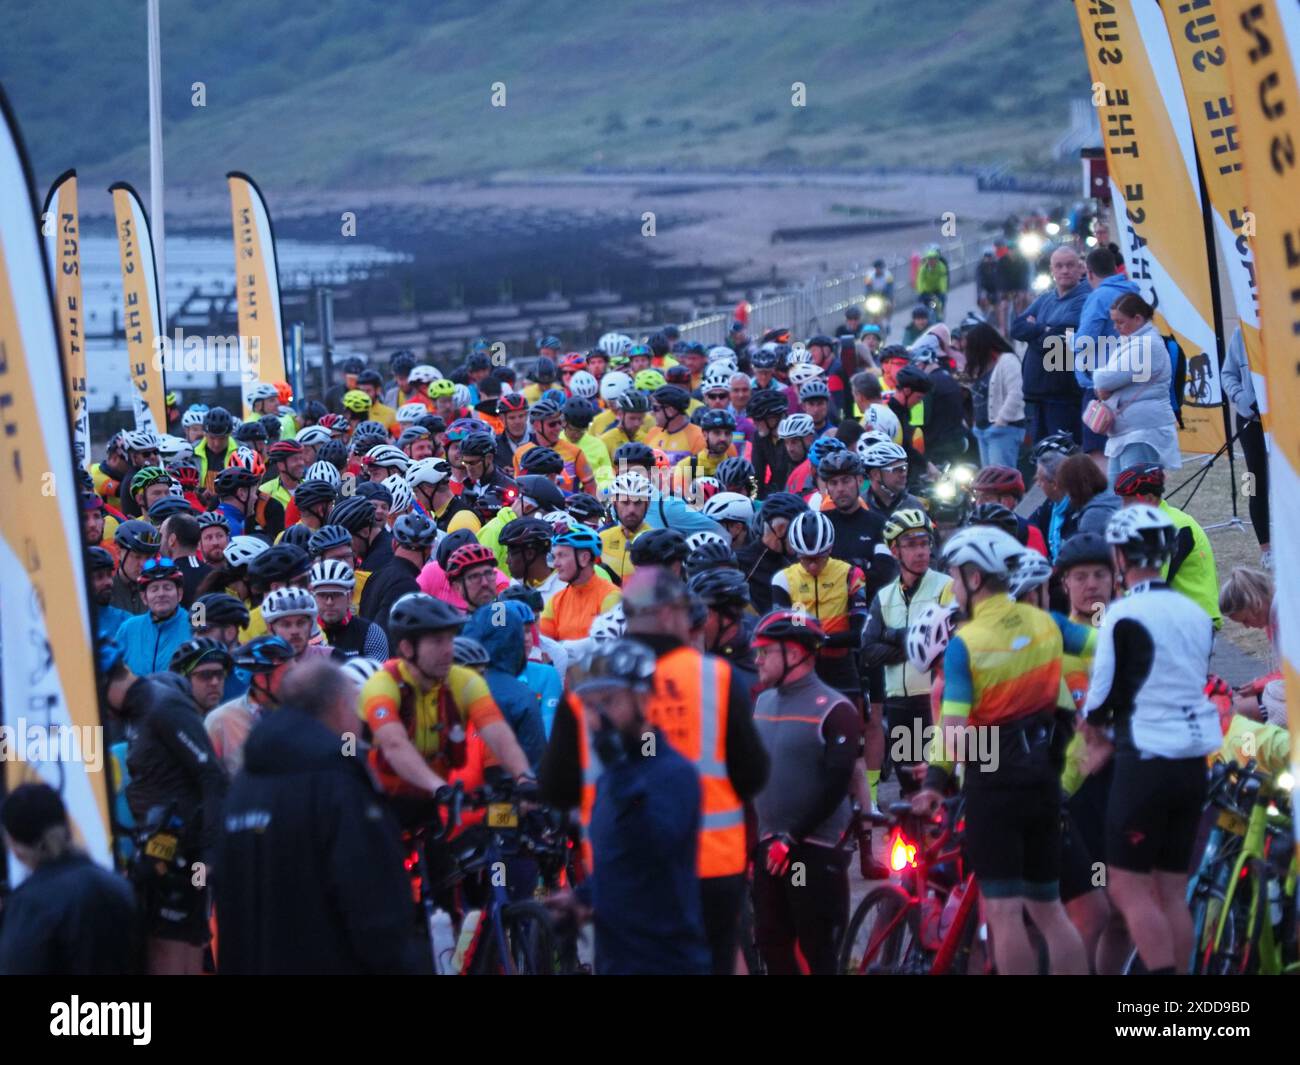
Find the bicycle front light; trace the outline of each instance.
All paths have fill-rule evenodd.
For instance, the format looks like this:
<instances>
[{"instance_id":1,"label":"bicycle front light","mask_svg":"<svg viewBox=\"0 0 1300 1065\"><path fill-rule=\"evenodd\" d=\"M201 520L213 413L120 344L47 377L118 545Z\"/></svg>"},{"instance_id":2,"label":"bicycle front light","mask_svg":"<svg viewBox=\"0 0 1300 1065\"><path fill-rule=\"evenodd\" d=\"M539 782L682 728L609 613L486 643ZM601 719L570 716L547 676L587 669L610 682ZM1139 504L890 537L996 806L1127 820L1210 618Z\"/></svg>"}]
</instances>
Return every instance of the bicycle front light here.
<instances>
[{"instance_id":1,"label":"bicycle front light","mask_svg":"<svg viewBox=\"0 0 1300 1065\"><path fill-rule=\"evenodd\" d=\"M1295 782L1293 775L1289 772L1284 771L1276 778L1276 785L1278 789L1289 793L1293 790Z\"/></svg>"}]
</instances>

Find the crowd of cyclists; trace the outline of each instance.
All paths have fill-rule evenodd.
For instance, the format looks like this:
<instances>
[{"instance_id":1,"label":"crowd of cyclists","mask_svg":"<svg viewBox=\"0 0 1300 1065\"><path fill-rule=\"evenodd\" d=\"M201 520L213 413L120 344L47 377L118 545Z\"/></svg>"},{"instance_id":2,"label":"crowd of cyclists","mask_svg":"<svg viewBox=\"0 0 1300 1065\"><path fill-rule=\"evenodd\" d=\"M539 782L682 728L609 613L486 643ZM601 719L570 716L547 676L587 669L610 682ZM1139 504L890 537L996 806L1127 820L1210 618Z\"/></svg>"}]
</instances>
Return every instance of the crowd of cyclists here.
<instances>
[{"instance_id":1,"label":"crowd of cyclists","mask_svg":"<svg viewBox=\"0 0 1300 1065\"><path fill-rule=\"evenodd\" d=\"M894 279L879 263L834 335L732 326L725 344L705 347L668 327L643 339L609 332L585 352L542 338L535 356L504 366L485 340L445 371L402 350L380 365L351 356L324 395L296 398L284 382L254 387L247 416L169 395L168 431L123 430L85 472L80 496L106 720L112 738L117 856L135 894L140 951L131 946L120 881L76 858L58 796L36 785L16 789L2 810L7 840L34 873L11 901L40 896L97 916L73 953L4 924L0 965L9 971L294 972L430 971L414 867L438 883L458 861L455 830L428 833L456 795L497 791L561 817L572 853L558 876L517 855L502 872L511 899L544 899L556 925L593 923L595 973L832 973L850 911L852 856L868 882L891 876L885 841L871 829L885 780L925 816L963 795L963 854L977 878L996 972L1113 973L1134 948L1149 972L1185 971L1192 933L1184 894L1198 841L1210 758L1261 757L1279 775L1287 761L1286 708L1275 673L1233 690L1211 677L1210 652L1223 616L1272 632L1270 574L1243 567L1221 586L1208 540L1194 520L1165 501L1165 468L1149 461L1101 474L1077 426L1037 434L1021 420L1006 460L983 462L970 400L989 379L970 376L996 328L977 311L946 327L947 265L927 253L919 267L925 293L908 344L885 343ZM458 925L476 903L472 884L437 899ZM1046 498L1024 514L1027 474ZM1070 486L1101 477L1086 499Z\"/></svg>"}]
</instances>

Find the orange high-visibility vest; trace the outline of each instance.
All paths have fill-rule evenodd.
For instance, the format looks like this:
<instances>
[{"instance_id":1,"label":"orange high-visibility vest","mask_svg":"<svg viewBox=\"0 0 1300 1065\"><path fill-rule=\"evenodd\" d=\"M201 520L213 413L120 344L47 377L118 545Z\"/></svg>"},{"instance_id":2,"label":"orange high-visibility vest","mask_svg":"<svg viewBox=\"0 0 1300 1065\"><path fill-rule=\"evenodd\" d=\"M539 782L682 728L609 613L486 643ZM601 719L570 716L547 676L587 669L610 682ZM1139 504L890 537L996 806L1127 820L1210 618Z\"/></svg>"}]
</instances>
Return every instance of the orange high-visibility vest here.
<instances>
[{"instance_id":1,"label":"orange high-visibility vest","mask_svg":"<svg viewBox=\"0 0 1300 1065\"><path fill-rule=\"evenodd\" d=\"M702 806L696 871L702 879L743 873L747 864L743 804L729 780L726 767L727 704L732 669L727 662L684 645L659 658L654 680L654 691L647 708L647 717L680 754L692 761L700 775ZM582 782L580 817L584 832L583 852L589 870L592 862L588 830L602 767L594 748L579 698L569 695L577 725Z\"/></svg>"}]
</instances>

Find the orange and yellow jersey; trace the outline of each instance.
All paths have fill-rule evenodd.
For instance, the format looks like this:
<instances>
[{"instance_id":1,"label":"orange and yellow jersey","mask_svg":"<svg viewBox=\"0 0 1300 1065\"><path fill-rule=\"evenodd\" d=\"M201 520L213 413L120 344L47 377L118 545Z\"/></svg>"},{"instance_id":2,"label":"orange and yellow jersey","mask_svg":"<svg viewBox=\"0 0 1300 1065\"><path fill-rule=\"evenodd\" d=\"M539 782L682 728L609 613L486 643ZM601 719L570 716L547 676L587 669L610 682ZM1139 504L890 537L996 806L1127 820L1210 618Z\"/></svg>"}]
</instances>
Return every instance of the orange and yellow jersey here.
<instances>
[{"instance_id":1,"label":"orange and yellow jersey","mask_svg":"<svg viewBox=\"0 0 1300 1065\"><path fill-rule=\"evenodd\" d=\"M814 578L799 562L778 572L773 581L773 590L780 590L789 601L791 607L817 619L827 634L848 632L850 625L850 615L855 598L860 601L865 589L866 581L863 570L840 559L830 558L818 576Z\"/></svg>"},{"instance_id":2,"label":"orange and yellow jersey","mask_svg":"<svg viewBox=\"0 0 1300 1065\"><path fill-rule=\"evenodd\" d=\"M614 454L618 447L631 442L646 443L653 423L644 419L635 437L629 437L623 429L616 424L611 428L599 433L598 438L607 450L612 461ZM593 424L593 432L596 431Z\"/></svg>"},{"instance_id":3,"label":"orange and yellow jersey","mask_svg":"<svg viewBox=\"0 0 1300 1065\"><path fill-rule=\"evenodd\" d=\"M1062 680L1063 641L1060 629L1048 613L999 593L976 604L971 619L959 628L951 640L944 656L945 684L941 716L968 718L974 725L1006 723L1055 707L1074 710L1074 703Z\"/></svg>"},{"instance_id":4,"label":"orange and yellow jersey","mask_svg":"<svg viewBox=\"0 0 1300 1065\"><path fill-rule=\"evenodd\" d=\"M662 450L673 465L706 449L706 442L703 431L696 425L688 422L682 430L671 434L657 426L649 431L644 441L648 446Z\"/></svg>"},{"instance_id":5,"label":"orange and yellow jersey","mask_svg":"<svg viewBox=\"0 0 1300 1065\"><path fill-rule=\"evenodd\" d=\"M1081 710L1086 699L1093 659L1096 647L1098 629L1093 625L1067 618L1055 611L1051 615L1060 630L1063 642L1062 669L1062 681L1077 710ZM1062 788L1066 795L1073 795L1086 779L1087 774L1083 768L1086 746L1082 732L1075 731L1067 747L1061 778Z\"/></svg>"},{"instance_id":6,"label":"orange and yellow jersey","mask_svg":"<svg viewBox=\"0 0 1300 1065\"><path fill-rule=\"evenodd\" d=\"M449 750L448 733L454 724L464 728L471 724L478 730L504 719L483 677L473 669L458 665L452 665L445 680L422 692L404 659L390 659L365 682L359 698L359 714L374 735L382 726L396 722L403 725L412 744L432 769L444 778L455 766ZM370 765L388 794L422 794L393 772L377 745L369 752Z\"/></svg>"},{"instance_id":7,"label":"orange and yellow jersey","mask_svg":"<svg viewBox=\"0 0 1300 1065\"><path fill-rule=\"evenodd\" d=\"M585 639L588 635L594 618L617 605L621 598L620 590L611 582L593 574L584 585L568 585L557 592L546 602L539 625L542 634L556 640L572 640Z\"/></svg>"},{"instance_id":8,"label":"orange and yellow jersey","mask_svg":"<svg viewBox=\"0 0 1300 1065\"><path fill-rule=\"evenodd\" d=\"M595 476L591 466L582 448L562 436L552 447L561 457L564 462L564 468L561 475L559 487L567 494L586 490L584 486L590 485L594 493L595 485ZM534 440L521 445L514 453L514 477L519 477L523 472L520 465L522 457L530 450L539 445Z\"/></svg>"}]
</instances>

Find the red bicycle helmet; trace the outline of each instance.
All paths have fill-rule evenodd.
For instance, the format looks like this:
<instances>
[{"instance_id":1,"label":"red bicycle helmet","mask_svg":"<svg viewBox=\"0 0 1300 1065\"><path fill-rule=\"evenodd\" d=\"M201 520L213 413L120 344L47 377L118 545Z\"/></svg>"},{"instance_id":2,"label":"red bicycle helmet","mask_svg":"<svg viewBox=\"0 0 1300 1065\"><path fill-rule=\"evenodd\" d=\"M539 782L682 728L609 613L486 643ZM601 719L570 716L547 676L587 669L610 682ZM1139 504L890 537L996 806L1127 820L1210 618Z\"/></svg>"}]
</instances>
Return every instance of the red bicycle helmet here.
<instances>
[{"instance_id":1,"label":"red bicycle helmet","mask_svg":"<svg viewBox=\"0 0 1300 1065\"><path fill-rule=\"evenodd\" d=\"M1022 476L1018 470L1007 466L991 465L981 468L969 487L974 492L990 492L998 494L1012 494L1021 499L1025 493L1025 484Z\"/></svg>"},{"instance_id":2,"label":"red bicycle helmet","mask_svg":"<svg viewBox=\"0 0 1300 1065\"><path fill-rule=\"evenodd\" d=\"M511 412L528 411L528 402L522 393L513 392L502 395L498 401L496 413L499 417Z\"/></svg>"},{"instance_id":3,"label":"red bicycle helmet","mask_svg":"<svg viewBox=\"0 0 1300 1065\"><path fill-rule=\"evenodd\" d=\"M781 642L798 642L815 649L825 642L826 634L817 618L803 611L783 609L766 614L758 623L751 640L751 646L759 646Z\"/></svg>"},{"instance_id":4,"label":"red bicycle helmet","mask_svg":"<svg viewBox=\"0 0 1300 1065\"><path fill-rule=\"evenodd\" d=\"M1165 476L1163 467L1157 464L1140 464L1125 468L1116 477L1114 488L1115 493L1122 497L1129 498L1140 495L1147 495L1162 498L1165 487Z\"/></svg>"},{"instance_id":5,"label":"red bicycle helmet","mask_svg":"<svg viewBox=\"0 0 1300 1065\"><path fill-rule=\"evenodd\" d=\"M456 580L471 568L482 565L496 566L497 560L493 551L481 543L470 543L457 549L448 557L445 570L447 577L451 580Z\"/></svg>"},{"instance_id":6,"label":"red bicycle helmet","mask_svg":"<svg viewBox=\"0 0 1300 1065\"><path fill-rule=\"evenodd\" d=\"M574 372L586 369L587 364L587 360L584 354L576 352L571 352L566 354L560 362L558 368L559 372Z\"/></svg>"}]
</instances>

